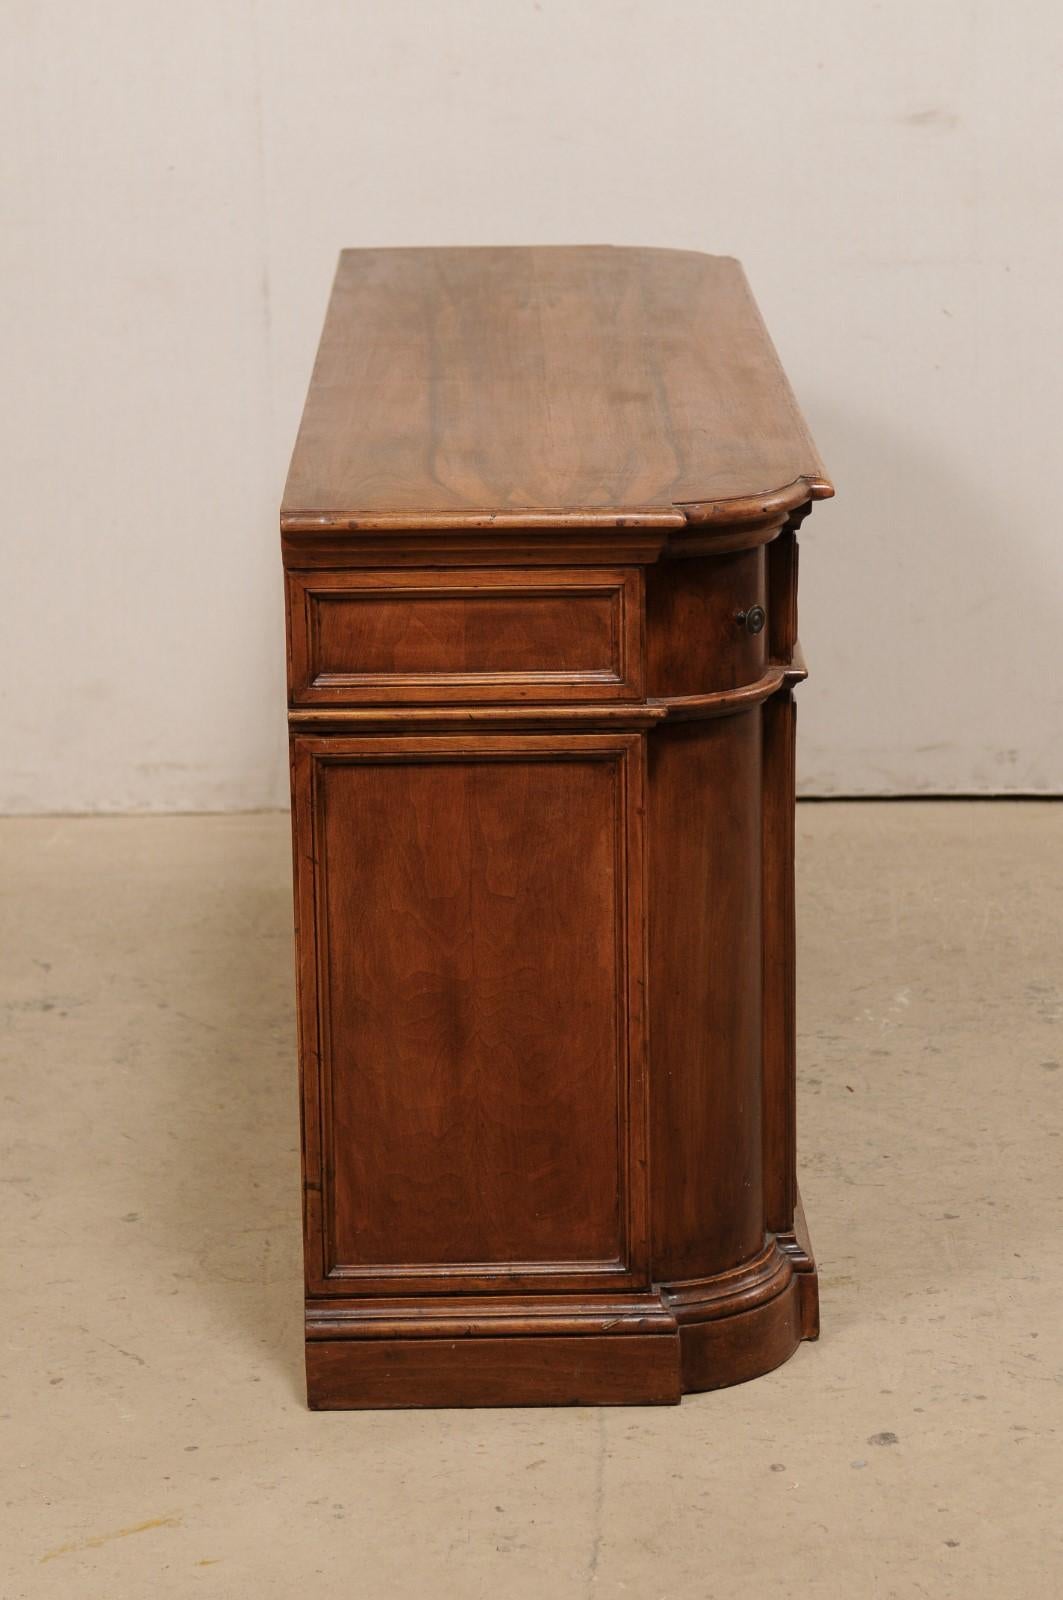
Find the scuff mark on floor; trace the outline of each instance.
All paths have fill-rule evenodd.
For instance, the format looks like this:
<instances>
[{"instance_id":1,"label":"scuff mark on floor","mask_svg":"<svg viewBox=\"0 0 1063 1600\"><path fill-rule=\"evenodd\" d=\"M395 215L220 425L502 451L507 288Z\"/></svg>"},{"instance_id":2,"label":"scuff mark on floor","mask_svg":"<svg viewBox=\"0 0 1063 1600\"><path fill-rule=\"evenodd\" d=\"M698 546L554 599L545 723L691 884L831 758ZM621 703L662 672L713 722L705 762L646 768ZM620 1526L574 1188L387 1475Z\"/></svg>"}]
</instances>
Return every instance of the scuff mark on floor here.
<instances>
[{"instance_id":1,"label":"scuff mark on floor","mask_svg":"<svg viewBox=\"0 0 1063 1600\"><path fill-rule=\"evenodd\" d=\"M181 1522L181 1517L175 1514L151 1519L107 1533L87 1537L56 1548L40 1557L40 1565L64 1555L88 1549L98 1548L112 1541L161 1527L178 1527Z\"/></svg>"}]
</instances>

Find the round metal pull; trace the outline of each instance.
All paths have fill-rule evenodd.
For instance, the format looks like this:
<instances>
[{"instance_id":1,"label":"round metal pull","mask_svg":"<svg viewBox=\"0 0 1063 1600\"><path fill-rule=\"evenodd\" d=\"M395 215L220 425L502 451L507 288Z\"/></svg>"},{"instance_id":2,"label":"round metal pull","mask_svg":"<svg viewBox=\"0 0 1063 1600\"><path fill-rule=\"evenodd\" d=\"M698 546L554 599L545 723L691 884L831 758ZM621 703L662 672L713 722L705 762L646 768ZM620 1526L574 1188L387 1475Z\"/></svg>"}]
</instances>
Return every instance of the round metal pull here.
<instances>
[{"instance_id":1,"label":"round metal pull","mask_svg":"<svg viewBox=\"0 0 1063 1600\"><path fill-rule=\"evenodd\" d=\"M740 625L744 626L748 633L755 635L759 634L763 629L766 621L766 614L763 607L758 605L737 613L736 619Z\"/></svg>"}]
</instances>

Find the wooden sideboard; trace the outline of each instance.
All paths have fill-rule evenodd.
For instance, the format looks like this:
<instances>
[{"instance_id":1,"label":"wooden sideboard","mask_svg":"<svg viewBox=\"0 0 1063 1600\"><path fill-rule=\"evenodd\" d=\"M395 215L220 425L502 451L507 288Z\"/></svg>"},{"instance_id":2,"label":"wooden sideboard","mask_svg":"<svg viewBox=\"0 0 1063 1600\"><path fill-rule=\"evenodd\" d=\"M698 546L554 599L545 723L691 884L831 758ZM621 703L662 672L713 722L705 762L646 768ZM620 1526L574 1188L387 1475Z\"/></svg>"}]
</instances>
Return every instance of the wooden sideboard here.
<instances>
[{"instance_id":1,"label":"wooden sideboard","mask_svg":"<svg viewBox=\"0 0 1063 1600\"><path fill-rule=\"evenodd\" d=\"M308 1396L313 1408L663 1402L765 1373L818 1331L817 1279L795 1188L794 856L794 687L805 675L796 635L797 528L813 502L833 493L736 261L689 252L601 247L354 250L342 254L280 515L286 587L302 1107Z\"/></svg>"}]
</instances>

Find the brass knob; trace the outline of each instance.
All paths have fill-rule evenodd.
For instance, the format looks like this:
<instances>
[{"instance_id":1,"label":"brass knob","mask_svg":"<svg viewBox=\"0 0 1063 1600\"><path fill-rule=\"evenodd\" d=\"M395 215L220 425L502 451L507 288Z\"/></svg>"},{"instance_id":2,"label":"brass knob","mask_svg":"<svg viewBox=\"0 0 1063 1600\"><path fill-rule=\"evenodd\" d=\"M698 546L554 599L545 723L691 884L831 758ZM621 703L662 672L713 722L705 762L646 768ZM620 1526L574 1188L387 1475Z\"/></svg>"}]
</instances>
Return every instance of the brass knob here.
<instances>
[{"instance_id":1,"label":"brass knob","mask_svg":"<svg viewBox=\"0 0 1063 1600\"><path fill-rule=\"evenodd\" d=\"M752 635L757 635L763 630L766 619L766 614L764 608L758 604L746 610L736 613L736 620Z\"/></svg>"}]
</instances>

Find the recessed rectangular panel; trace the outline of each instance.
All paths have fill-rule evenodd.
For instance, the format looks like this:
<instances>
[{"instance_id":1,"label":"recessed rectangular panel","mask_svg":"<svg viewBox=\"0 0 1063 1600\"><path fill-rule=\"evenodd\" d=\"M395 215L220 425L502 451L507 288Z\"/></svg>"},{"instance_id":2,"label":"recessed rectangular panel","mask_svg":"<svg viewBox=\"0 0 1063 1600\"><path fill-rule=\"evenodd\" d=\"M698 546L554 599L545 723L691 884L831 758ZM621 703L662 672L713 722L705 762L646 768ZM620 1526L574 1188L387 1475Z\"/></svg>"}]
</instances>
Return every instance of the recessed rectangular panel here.
<instances>
[{"instance_id":1,"label":"recessed rectangular panel","mask_svg":"<svg viewBox=\"0 0 1063 1600\"><path fill-rule=\"evenodd\" d=\"M322 1258L328 1280L428 1278L443 1270L486 1276L624 1274L631 1267L630 1164L632 1144L629 1031L629 897L637 893L638 851L630 849L628 785L638 754L638 735L522 738L313 740L312 779L321 1068Z\"/></svg>"},{"instance_id":2,"label":"recessed rectangular panel","mask_svg":"<svg viewBox=\"0 0 1063 1600\"><path fill-rule=\"evenodd\" d=\"M467 591L455 586L436 592L417 590L398 593L333 593L314 596L318 637L315 682L346 677L374 677L437 674L443 668L458 676L505 674L601 674L616 679L614 635L617 591L587 590L566 595L544 592L516 596L495 591Z\"/></svg>"},{"instance_id":3,"label":"recessed rectangular panel","mask_svg":"<svg viewBox=\"0 0 1063 1600\"><path fill-rule=\"evenodd\" d=\"M637 571L564 569L538 572L478 569L467 572L292 572L288 576L291 626L291 691L294 704L383 703L450 700L481 701L635 697L640 691L640 575Z\"/></svg>"}]
</instances>

